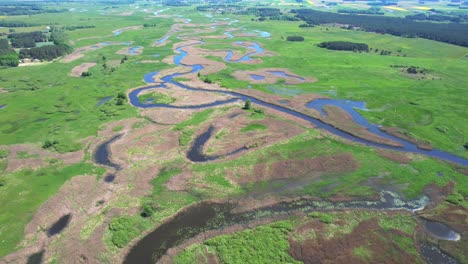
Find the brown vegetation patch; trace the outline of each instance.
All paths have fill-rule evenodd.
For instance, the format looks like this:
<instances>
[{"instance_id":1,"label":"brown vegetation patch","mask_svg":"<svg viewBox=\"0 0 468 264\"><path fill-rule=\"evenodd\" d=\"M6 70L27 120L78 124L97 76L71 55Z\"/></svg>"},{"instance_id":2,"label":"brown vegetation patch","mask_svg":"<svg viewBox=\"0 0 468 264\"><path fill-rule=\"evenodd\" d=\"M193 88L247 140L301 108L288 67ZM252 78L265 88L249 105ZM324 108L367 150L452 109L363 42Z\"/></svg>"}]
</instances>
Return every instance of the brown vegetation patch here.
<instances>
[{"instance_id":1,"label":"brown vegetation patch","mask_svg":"<svg viewBox=\"0 0 468 264\"><path fill-rule=\"evenodd\" d=\"M253 120L248 117L251 113L237 108L218 118L208 125L214 127L213 135L206 144L204 148L205 153L211 156L216 156L230 158L234 158L245 153L239 152L237 155L225 156L241 148L254 149L274 144L293 137L305 131L299 127L286 121L268 117L262 120ZM266 126L266 130L256 130L245 132L241 129L251 124L258 124ZM203 132L208 128L205 128L198 130Z\"/></svg>"},{"instance_id":2,"label":"brown vegetation patch","mask_svg":"<svg viewBox=\"0 0 468 264\"><path fill-rule=\"evenodd\" d=\"M257 164L251 167L245 167L233 169L230 171L226 170L226 175L233 181L240 184L244 184L252 182L260 182L265 180L280 179L305 177L304 176L315 178L325 174L330 174L350 172L356 170L359 166L359 164L350 153L346 153L329 156L323 156L312 158L308 158L300 160L284 160L271 163L263 163Z\"/></svg>"},{"instance_id":3,"label":"brown vegetation patch","mask_svg":"<svg viewBox=\"0 0 468 264\"><path fill-rule=\"evenodd\" d=\"M165 185L168 190L175 191L185 191L189 190L189 186L190 180L194 177L192 173L188 171L187 171L182 172L182 173L171 178L170 179Z\"/></svg>"},{"instance_id":4,"label":"brown vegetation patch","mask_svg":"<svg viewBox=\"0 0 468 264\"><path fill-rule=\"evenodd\" d=\"M121 43L119 42L110 42L110 44L97 43L97 44L87 46L78 48L76 49L71 53L63 57L60 61L63 63L69 63L76 60L81 58L84 57L84 53L90 51L97 50L109 45L118 45Z\"/></svg>"},{"instance_id":5,"label":"brown vegetation patch","mask_svg":"<svg viewBox=\"0 0 468 264\"><path fill-rule=\"evenodd\" d=\"M146 117L150 119L154 122L159 124L168 125L174 125L184 121L190 118L192 114L197 111L183 109L161 108L155 108L151 109L141 109L141 115Z\"/></svg>"},{"instance_id":6,"label":"brown vegetation patch","mask_svg":"<svg viewBox=\"0 0 468 264\"><path fill-rule=\"evenodd\" d=\"M310 230L314 230L317 237L314 239L307 239L304 241L299 241L292 237L289 238L290 248L288 253L296 259L308 263L361 263L367 260L359 257L353 254L353 249L361 246L369 249L371 253L370 259L372 263L393 263L403 261L410 263L416 263L417 259L399 246L393 239L394 235L408 237L408 235L398 230L387 231L380 227L377 218L363 221L353 230L351 234L347 234L329 239L322 230L326 229L326 224L320 222L316 220L299 227L296 231L300 234ZM389 257L388 252L392 252Z\"/></svg>"},{"instance_id":7,"label":"brown vegetation patch","mask_svg":"<svg viewBox=\"0 0 468 264\"><path fill-rule=\"evenodd\" d=\"M391 146L402 147L400 143L390 140L369 132L366 128L359 125L355 123L352 117L344 110L340 108L335 106L330 106L328 105L323 108L327 115L324 119L327 123L337 128L353 135L360 138L374 142Z\"/></svg>"},{"instance_id":8,"label":"brown vegetation patch","mask_svg":"<svg viewBox=\"0 0 468 264\"><path fill-rule=\"evenodd\" d=\"M413 160L412 159L409 154L405 153L402 153L394 151L381 149L377 149L376 151L378 155L385 158L401 164L407 164L411 162Z\"/></svg>"},{"instance_id":9,"label":"brown vegetation patch","mask_svg":"<svg viewBox=\"0 0 468 264\"><path fill-rule=\"evenodd\" d=\"M172 74L177 73L183 74L188 73L192 71L192 69L191 67L183 66L178 66L172 68L166 69L159 71L158 72L154 77L153 75L153 81L154 79L155 83L159 83L163 82L162 79L164 77ZM164 59L163 62L166 62Z\"/></svg>"},{"instance_id":10,"label":"brown vegetation patch","mask_svg":"<svg viewBox=\"0 0 468 264\"><path fill-rule=\"evenodd\" d=\"M118 32L122 33L126 31L134 30L138 30L143 28L144 27L140 25L138 26L131 26L118 29L117 29L111 32L114 34Z\"/></svg>"},{"instance_id":11,"label":"brown vegetation patch","mask_svg":"<svg viewBox=\"0 0 468 264\"><path fill-rule=\"evenodd\" d=\"M293 73L288 69L284 68L266 68L264 69L255 70L249 71L237 71L231 74L232 76L239 80L242 80L257 84L274 84L280 81L280 80L284 80L286 84L290 84L290 85L303 83L306 82L314 82L318 80L314 78L305 78L297 75ZM292 77L284 76L280 76L270 73L273 71L281 71ZM256 80L251 77L251 75L257 75L262 76L265 78L261 80Z\"/></svg>"},{"instance_id":12,"label":"brown vegetation patch","mask_svg":"<svg viewBox=\"0 0 468 264\"><path fill-rule=\"evenodd\" d=\"M379 129L393 136L401 138L410 142L417 145L418 148L425 150L432 150L433 148L431 144L430 146L430 143L419 140L412 137L406 132L400 128L396 127L382 127Z\"/></svg>"},{"instance_id":13,"label":"brown vegetation patch","mask_svg":"<svg viewBox=\"0 0 468 264\"><path fill-rule=\"evenodd\" d=\"M71 70L70 76L75 77L81 77L82 73L85 72L86 72L91 68L97 65L96 64L95 62L89 62L87 63L83 63L75 67Z\"/></svg>"},{"instance_id":14,"label":"brown vegetation patch","mask_svg":"<svg viewBox=\"0 0 468 264\"><path fill-rule=\"evenodd\" d=\"M468 210L462 206L451 204L447 202L441 202L438 206L425 209L425 210L418 212L418 215L425 219L432 221L443 223L447 225L461 236L460 240L455 242L453 241L439 240L426 233L423 226L419 226L417 230L421 232L416 232L416 239L418 242L436 244L441 250L458 259L459 260L466 259L466 248L468 248L468 229L466 228L468 221ZM459 262L463 264L463 261Z\"/></svg>"},{"instance_id":15,"label":"brown vegetation patch","mask_svg":"<svg viewBox=\"0 0 468 264\"><path fill-rule=\"evenodd\" d=\"M200 72L203 74L208 74L215 73L222 70L226 68L226 67L225 63L220 62L211 60L204 57L204 56L213 55L214 55L220 52L214 52L204 53L200 51L201 50L192 46L188 46L183 48L183 51L187 52L188 54L187 56L183 58L181 62L184 64L189 65L194 65L199 64L203 66L205 68Z\"/></svg>"}]
</instances>

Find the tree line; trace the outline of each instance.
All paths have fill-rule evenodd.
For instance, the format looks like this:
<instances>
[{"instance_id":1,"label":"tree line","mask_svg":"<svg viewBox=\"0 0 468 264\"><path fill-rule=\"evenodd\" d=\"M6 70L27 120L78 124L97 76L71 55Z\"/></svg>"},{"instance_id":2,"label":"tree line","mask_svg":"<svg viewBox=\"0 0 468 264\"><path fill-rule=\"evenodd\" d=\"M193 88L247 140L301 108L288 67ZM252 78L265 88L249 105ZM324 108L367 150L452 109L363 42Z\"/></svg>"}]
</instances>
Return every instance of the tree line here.
<instances>
[{"instance_id":1,"label":"tree line","mask_svg":"<svg viewBox=\"0 0 468 264\"><path fill-rule=\"evenodd\" d=\"M0 27L30 27L39 26L42 24L34 23L28 23L20 21L9 21L1 20L0 23Z\"/></svg>"},{"instance_id":2,"label":"tree line","mask_svg":"<svg viewBox=\"0 0 468 264\"><path fill-rule=\"evenodd\" d=\"M304 41L304 37L300 36L288 36L287 39L287 41L299 42Z\"/></svg>"},{"instance_id":3,"label":"tree line","mask_svg":"<svg viewBox=\"0 0 468 264\"><path fill-rule=\"evenodd\" d=\"M319 47L328 49L333 50L337 50L356 51L369 51L369 48L367 44L363 43L357 43L345 41L331 41L329 42L323 42L318 44L317 46Z\"/></svg>"},{"instance_id":4,"label":"tree line","mask_svg":"<svg viewBox=\"0 0 468 264\"><path fill-rule=\"evenodd\" d=\"M468 15L464 15L460 14L455 16L449 15L434 14L426 15L421 13L419 14L411 15L407 15L406 18L413 20L419 20L423 21L425 20L429 21L442 22L448 22L459 23L468 21Z\"/></svg>"},{"instance_id":5,"label":"tree line","mask_svg":"<svg viewBox=\"0 0 468 264\"><path fill-rule=\"evenodd\" d=\"M36 42L44 42L48 39L47 38L45 34L39 31L33 31L35 32L16 33L12 33L7 36L10 40L11 41L11 45L15 48L29 48L34 47L36 46Z\"/></svg>"},{"instance_id":6,"label":"tree line","mask_svg":"<svg viewBox=\"0 0 468 264\"><path fill-rule=\"evenodd\" d=\"M49 61L72 52L73 49L70 46L63 44L59 45L50 45L46 46L27 49L21 49L19 55L20 59L28 58L41 60L45 60Z\"/></svg>"},{"instance_id":7,"label":"tree line","mask_svg":"<svg viewBox=\"0 0 468 264\"><path fill-rule=\"evenodd\" d=\"M56 9L46 9L40 6L33 3L23 2L7 2L1 1L3 2L1 6L0 7L0 15L9 16L28 15L32 15L44 13L56 13L68 11L65 9L58 10Z\"/></svg>"},{"instance_id":8,"label":"tree line","mask_svg":"<svg viewBox=\"0 0 468 264\"><path fill-rule=\"evenodd\" d=\"M318 11L309 9L297 9L291 11L299 18L307 23L316 25L321 24L337 23L350 25L361 28L362 30L384 34L389 34L404 37L417 37L468 47L468 24L456 23L443 23L421 22L406 18L378 16L366 16L350 14L342 14Z\"/></svg>"},{"instance_id":9,"label":"tree line","mask_svg":"<svg viewBox=\"0 0 468 264\"><path fill-rule=\"evenodd\" d=\"M18 66L19 62L19 57L17 53L15 51L10 45L7 39L0 39L0 66L7 67L14 67Z\"/></svg>"}]
</instances>

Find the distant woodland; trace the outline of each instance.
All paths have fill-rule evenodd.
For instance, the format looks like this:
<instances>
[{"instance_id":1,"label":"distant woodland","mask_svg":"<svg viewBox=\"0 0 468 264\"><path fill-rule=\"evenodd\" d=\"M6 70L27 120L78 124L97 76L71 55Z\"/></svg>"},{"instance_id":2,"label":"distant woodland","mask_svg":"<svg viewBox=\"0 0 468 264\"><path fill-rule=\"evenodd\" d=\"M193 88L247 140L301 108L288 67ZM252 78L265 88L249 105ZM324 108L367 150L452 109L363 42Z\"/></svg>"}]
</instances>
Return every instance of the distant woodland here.
<instances>
[{"instance_id":1,"label":"distant woodland","mask_svg":"<svg viewBox=\"0 0 468 264\"><path fill-rule=\"evenodd\" d=\"M296 13L296 17L312 25L335 23L357 27L366 31L405 37L418 37L468 47L468 24L456 23L436 23L421 21L416 21L409 18L405 18L378 16L374 16L334 13L317 11L309 9L299 9L291 11Z\"/></svg>"},{"instance_id":2,"label":"distant woodland","mask_svg":"<svg viewBox=\"0 0 468 264\"><path fill-rule=\"evenodd\" d=\"M319 47L328 49L333 50L337 50L356 51L369 51L369 48L367 44L361 43L357 43L345 41L333 41L329 42L323 42L318 44Z\"/></svg>"},{"instance_id":3,"label":"distant woodland","mask_svg":"<svg viewBox=\"0 0 468 264\"><path fill-rule=\"evenodd\" d=\"M11 48L11 47L6 39L0 39L0 66L7 67L14 67L18 66L19 62L19 57L15 50Z\"/></svg>"}]
</instances>

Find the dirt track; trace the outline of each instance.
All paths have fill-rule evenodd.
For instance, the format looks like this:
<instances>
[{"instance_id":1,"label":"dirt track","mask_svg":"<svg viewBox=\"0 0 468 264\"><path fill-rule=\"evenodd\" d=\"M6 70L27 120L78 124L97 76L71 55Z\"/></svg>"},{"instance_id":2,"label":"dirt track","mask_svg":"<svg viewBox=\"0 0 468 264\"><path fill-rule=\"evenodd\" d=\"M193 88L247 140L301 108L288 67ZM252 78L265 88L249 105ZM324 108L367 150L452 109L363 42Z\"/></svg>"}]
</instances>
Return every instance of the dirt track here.
<instances>
[{"instance_id":1,"label":"dirt track","mask_svg":"<svg viewBox=\"0 0 468 264\"><path fill-rule=\"evenodd\" d=\"M75 67L71 70L70 76L75 77L81 77L82 73L87 71L91 68L97 65L95 62L91 62L87 63L83 63Z\"/></svg>"}]
</instances>

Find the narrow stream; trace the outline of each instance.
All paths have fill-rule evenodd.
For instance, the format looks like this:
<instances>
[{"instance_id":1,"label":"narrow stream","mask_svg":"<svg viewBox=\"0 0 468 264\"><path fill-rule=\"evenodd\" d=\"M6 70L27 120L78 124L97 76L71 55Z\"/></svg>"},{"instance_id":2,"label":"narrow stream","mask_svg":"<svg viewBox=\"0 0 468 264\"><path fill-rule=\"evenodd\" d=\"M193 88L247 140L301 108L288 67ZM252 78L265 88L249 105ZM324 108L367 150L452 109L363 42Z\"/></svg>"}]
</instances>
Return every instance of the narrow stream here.
<instances>
[{"instance_id":1,"label":"narrow stream","mask_svg":"<svg viewBox=\"0 0 468 264\"><path fill-rule=\"evenodd\" d=\"M251 211L240 213L234 213L236 205L231 203L218 203L202 202L191 206L179 213L147 235L134 246L126 257L123 263L154 263L170 248L178 245L185 240L205 231L231 226L235 224L244 223L254 220L277 215L282 215L297 211L303 211L349 209L363 209L386 210L404 209L412 212L423 209L428 202L426 197L410 201L404 201L391 192L382 192L380 201L327 202L325 201L301 200L293 202L285 202ZM201 109L229 103L241 100L250 100L255 104L279 111L292 116L300 118L309 122L318 128L325 130L337 136L356 142L376 147L420 154L441 159L463 165L468 167L468 160L449 153L438 150L420 150L416 145L378 130L378 126L371 124L352 107L348 107L339 102L340 100L328 99L327 103L337 106L349 113L357 123L367 128L373 133L402 144L403 147L394 147L381 144L362 139L335 128L324 122L299 112L258 99L231 91L193 88L174 81L173 79L185 73L175 73L162 78L163 84L134 89L129 95L129 101L133 106L141 108L152 108L156 107L190 109ZM233 96L233 98L200 105L184 106L177 106L140 102L138 96L141 92L150 89L168 89L166 83L172 84L184 89L195 92L199 91L217 93ZM196 138L187 154L188 159L196 162L213 160L214 157L210 157L203 154L203 149L214 129L211 127L206 131ZM424 245L421 252L430 263L438 263L439 258L449 261L444 263L457 263L454 259L446 255L438 249L432 246ZM185 65L180 62L187 55L183 46L176 50L178 54L174 58L174 63L179 66L183 65L192 67L191 73L196 73L203 69L203 65ZM317 108L323 112L321 108L327 104L318 105L312 102L308 107ZM240 59L249 60L252 54L249 54ZM430 225L427 229L432 230L434 226ZM264 37L270 36L265 33ZM231 56L225 60L230 60Z\"/></svg>"},{"instance_id":2,"label":"narrow stream","mask_svg":"<svg viewBox=\"0 0 468 264\"><path fill-rule=\"evenodd\" d=\"M403 209L411 211L421 210L428 202L428 197L422 197L418 199L408 201L404 201L396 194L389 192L381 192L381 201L329 202L303 199L291 202L284 202L250 211L238 213L233 212L237 205L230 203L222 203L202 202L191 206L177 214L170 220L164 223L137 243L130 251L126 257L123 263L155 263L168 249L176 246L186 240L206 231L218 229L238 224L248 223L250 221L281 215L286 215L298 211L307 212L319 210L362 209L389 210Z\"/></svg>"},{"instance_id":3,"label":"narrow stream","mask_svg":"<svg viewBox=\"0 0 468 264\"><path fill-rule=\"evenodd\" d=\"M464 166L468 166L468 159L463 158L437 149L427 150L419 149L417 145L402 139L398 138L379 130L379 127L370 123L356 111L351 107L346 107L339 101L343 100L328 99L328 104L334 104L350 114L361 125L365 127L370 131L380 136L394 141L399 143L404 147L395 147L369 141L352 135L334 127L320 120L288 108L266 102L260 99L230 91L193 88L174 81L173 79L185 73L175 73L162 78L164 83L158 85L145 87L133 90L129 95L129 101L133 106L141 108L150 108L159 107L183 109L201 109L231 103L240 100L244 101L248 99L252 101L252 103L283 112L283 113L300 118L309 122L319 129L325 130L337 136L356 142L375 147L400 151L415 153L437 158L459 164ZM234 96L236 98L199 105L185 106L175 106L162 104L142 103L138 100L138 94L145 90L159 88L167 88L166 83L170 83L184 89L195 92L200 92L198 91L217 93ZM179 66L181 65L193 67L191 73L196 73L203 69L203 66L198 64L194 65L185 65L181 63L182 59L187 56L187 52L182 49L186 46L176 49L179 54L174 57L174 63ZM318 106L313 103L315 100L307 106L313 108Z\"/></svg>"}]
</instances>

